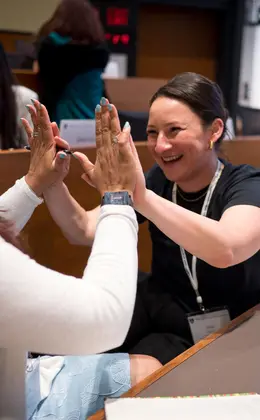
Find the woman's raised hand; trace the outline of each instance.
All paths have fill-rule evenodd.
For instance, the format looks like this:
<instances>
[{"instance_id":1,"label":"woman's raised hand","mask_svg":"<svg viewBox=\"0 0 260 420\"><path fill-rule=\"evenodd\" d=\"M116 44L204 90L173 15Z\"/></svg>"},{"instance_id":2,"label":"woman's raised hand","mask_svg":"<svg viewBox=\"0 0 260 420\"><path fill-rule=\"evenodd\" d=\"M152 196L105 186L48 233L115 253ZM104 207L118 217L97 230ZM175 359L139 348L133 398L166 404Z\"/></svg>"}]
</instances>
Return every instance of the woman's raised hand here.
<instances>
[{"instance_id":1,"label":"woman's raised hand","mask_svg":"<svg viewBox=\"0 0 260 420\"><path fill-rule=\"evenodd\" d=\"M70 159L71 158L61 151L57 153L56 146L65 149L69 149L69 144L59 137L59 130L56 123L51 123L49 117L46 107L36 100L33 100L34 106L30 105L27 106L31 116L33 124L33 130L26 119L22 119L22 123L27 133L29 143L31 150L30 165L29 170L26 176L26 181L33 191L38 195L42 195L44 191L58 182L62 182L69 170Z\"/></svg>"},{"instance_id":2,"label":"woman's raised hand","mask_svg":"<svg viewBox=\"0 0 260 420\"><path fill-rule=\"evenodd\" d=\"M85 155L79 152L74 153L80 162L84 170L83 179L99 190L102 197L105 192L126 191L133 197L133 193L136 185L136 163L130 142L130 126L127 122L122 130L121 130L117 109L104 98L102 98L101 105L97 105L96 110L96 160L95 164L91 163Z\"/></svg>"}]
</instances>

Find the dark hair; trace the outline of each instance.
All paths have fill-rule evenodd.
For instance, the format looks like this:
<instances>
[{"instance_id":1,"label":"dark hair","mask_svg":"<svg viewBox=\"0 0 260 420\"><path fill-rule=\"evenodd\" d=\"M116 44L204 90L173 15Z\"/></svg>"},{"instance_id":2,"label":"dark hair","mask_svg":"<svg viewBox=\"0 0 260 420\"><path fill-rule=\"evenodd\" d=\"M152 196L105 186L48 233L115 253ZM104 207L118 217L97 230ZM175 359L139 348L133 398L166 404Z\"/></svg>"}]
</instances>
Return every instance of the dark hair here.
<instances>
[{"instance_id":1,"label":"dark hair","mask_svg":"<svg viewBox=\"0 0 260 420\"><path fill-rule=\"evenodd\" d=\"M166 84L160 88L158 90L153 96L150 101L150 106L158 97L165 97L178 100L186 104L193 112L199 116L204 126L210 125L216 118L220 118L224 124L224 129L222 134L214 145L219 146L225 136L226 130L226 123L228 116L228 112L225 106L222 92L218 84L203 76L202 75L190 72L186 72L177 75Z\"/></svg>"},{"instance_id":2,"label":"dark hair","mask_svg":"<svg viewBox=\"0 0 260 420\"><path fill-rule=\"evenodd\" d=\"M104 32L98 13L91 3L87 0L62 0L51 17L40 29L37 36L38 43L43 38L47 36L52 32L55 32L62 36L66 36L71 37L73 43L97 44L103 42L105 38Z\"/></svg>"},{"instance_id":3,"label":"dark hair","mask_svg":"<svg viewBox=\"0 0 260 420\"><path fill-rule=\"evenodd\" d=\"M11 86L15 84L15 81L8 63L6 55L3 47L0 42L0 148L5 149L11 148L15 148L19 147L16 137L18 132L17 115L16 101L14 92Z\"/></svg>"}]
</instances>

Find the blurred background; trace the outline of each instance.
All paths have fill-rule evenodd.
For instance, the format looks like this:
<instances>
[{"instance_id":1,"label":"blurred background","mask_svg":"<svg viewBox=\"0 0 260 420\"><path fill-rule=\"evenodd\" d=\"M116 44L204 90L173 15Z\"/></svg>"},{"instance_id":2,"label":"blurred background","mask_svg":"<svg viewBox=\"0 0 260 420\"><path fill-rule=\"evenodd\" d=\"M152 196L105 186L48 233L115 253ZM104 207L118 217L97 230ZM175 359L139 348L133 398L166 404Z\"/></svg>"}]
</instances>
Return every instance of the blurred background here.
<instances>
[{"instance_id":1,"label":"blurred background","mask_svg":"<svg viewBox=\"0 0 260 420\"><path fill-rule=\"evenodd\" d=\"M122 111L147 112L149 95L164 81L183 71L192 71L200 73L218 82L224 93L227 105L236 133L242 135L260 135L260 82L259 78L260 68L260 0L110 0L98 1L92 0L103 25L110 55L103 76L110 84L107 88L114 102L118 102ZM37 79L32 76L30 72L37 74L35 66L36 56L34 43L36 34L43 23L50 18L59 3L59 0L0 0L0 40L8 57L8 61L20 83L37 92ZM119 83L126 78L136 78L135 83L125 86L125 100L119 97L123 85Z\"/></svg>"},{"instance_id":2,"label":"blurred background","mask_svg":"<svg viewBox=\"0 0 260 420\"><path fill-rule=\"evenodd\" d=\"M130 122L134 140L140 142L137 146L143 169L148 170L153 164L153 160L146 147L146 128L149 106L149 100L156 90L177 73L188 71L200 73L219 83L223 91L230 117L228 124L228 138L224 145L225 157L235 164L246 163L260 167L260 0L92 0L93 10L87 6L87 0L0 0L0 133L0 149L18 149L24 146L26 140L19 121L21 116L27 118L25 104L37 96L47 107L52 119L58 122L62 119L79 119L94 123L94 109L101 96L105 95L117 106L122 124L126 121ZM69 245L53 222L45 206L41 206L26 228L33 257L43 265L68 274L81 275L86 257L86 248ZM28 170L29 154L22 149L0 153L0 189L2 193ZM99 197L95 190L90 189L83 195L79 166L73 161L66 182L72 194L84 208L94 208L99 202ZM147 273L150 269L151 255L151 245L147 225L140 226L139 253L139 268ZM85 150L91 160L95 160L95 149ZM66 5L67 11L59 9L62 4ZM80 8L85 2L85 13Z\"/></svg>"}]
</instances>

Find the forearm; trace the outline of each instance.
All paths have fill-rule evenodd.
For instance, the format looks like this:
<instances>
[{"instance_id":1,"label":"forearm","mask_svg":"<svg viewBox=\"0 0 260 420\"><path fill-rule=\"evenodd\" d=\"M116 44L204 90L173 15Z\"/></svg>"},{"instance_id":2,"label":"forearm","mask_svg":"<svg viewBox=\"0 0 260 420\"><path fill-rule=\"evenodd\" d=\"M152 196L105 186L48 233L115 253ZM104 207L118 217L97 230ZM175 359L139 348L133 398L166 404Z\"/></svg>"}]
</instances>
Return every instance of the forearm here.
<instances>
[{"instance_id":1,"label":"forearm","mask_svg":"<svg viewBox=\"0 0 260 420\"><path fill-rule=\"evenodd\" d=\"M100 329L103 330L102 336L108 345L107 349L117 347L122 345L129 329L133 313L136 294L138 267L137 241L138 237L138 226L134 210L128 206L109 205L101 207L101 213L91 254L84 275L87 281L93 278L93 283L102 282L102 292L98 284L96 296L97 300L95 307L95 318L93 318L94 333L91 335L92 339L98 343L100 338Z\"/></svg>"},{"instance_id":2,"label":"forearm","mask_svg":"<svg viewBox=\"0 0 260 420\"><path fill-rule=\"evenodd\" d=\"M232 252L229 241L219 222L200 215L185 209L157 195L151 191L147 189L145 201L136 209L159 228L164 234L191 254L196 256L211 265L222 268L230 265L232 258Z\"/></svg>"},{"instance_id":3,"label":"forearm","mask_svg":"<svg viewBox=\"0 0 260 420\"><path fill-rule=\"evenodd\" d=\"M0 295L1 312L0 325L0 348L17 348L50 354L92 354L105 351L122 344L129 328L133 311L136 291L137 275L137 225L135 213L131 207L122 209L117 207L114 211L111 205L109 209L103 208L88 266L84 273L84 281L58 273L41 266L4 241L0 237L0 266L1 270Z\"/></svg>"},{"instance_id":4,"label":"forearm","mask_svg":"<svg viewBox=\"0 0 260 420\"><path fill-rule=\"evenodd\" d=\"M6 218L11 221L15 223L18 232L23 229L23 228L28 221L32 215L36 207L41 204L43 200L36 196L32 190L29 187L25 181L24 177L16 181L15 185L3 194L0 198L0 206L1 216Z\"/></svg>"},{"instance_id":5,"label":"forearm","mask_svg":"<svg viewBox=\"0 0 260 420\"><path fill-rule=\"evenodd\" d=\"M93 238L88 236L88 226L87 213L77 202L71 195L67 187L64 183L61 183L56 186L52 187L45 191L44 198L47 206L54 221L60 228L65 236L71 243L79 245L92 245Z\"/></svg>"}]
</instances>

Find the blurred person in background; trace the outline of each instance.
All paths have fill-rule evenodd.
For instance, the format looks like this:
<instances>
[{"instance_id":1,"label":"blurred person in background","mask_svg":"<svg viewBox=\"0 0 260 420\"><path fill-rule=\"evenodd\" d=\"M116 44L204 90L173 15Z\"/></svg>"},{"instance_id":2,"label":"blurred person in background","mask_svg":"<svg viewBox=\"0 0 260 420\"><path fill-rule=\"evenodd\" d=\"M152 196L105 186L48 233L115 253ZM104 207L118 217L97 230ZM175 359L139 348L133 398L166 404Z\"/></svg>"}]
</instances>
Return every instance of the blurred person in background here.
<instances>
[{"instance_id":1,"label":"blurred person in background","mask_svg":"<svg viewBox=\"0 0 260 420\"><path fill-rule=\"evenodd\" d=\"M20 118L25 118L30 120L30 115L25 105L32 99L37 99L37 94L33 91L16 83L16 81L9 66L6 54L1 43L0 44L0 149L5 149L20 148L27 144L27 136L20 122Z\"/></svg>"},{"instance_id":2,"label":"blurred person in background","mask_svg":"<svg viewBox=\"0 0 260 420\"><path fill-rule=\"evenodd\" d=\"M38 33L36 43L39 77L41 90L40 99L47 107L51 120L59 124L61 119L95 119L95 107L104 93L104 85L102 74L108 62L109 52L105 40L104 31L98 13L88 0L62 0L57 7L53 15L40 29Z\"/></svg>"}]
</instances>

